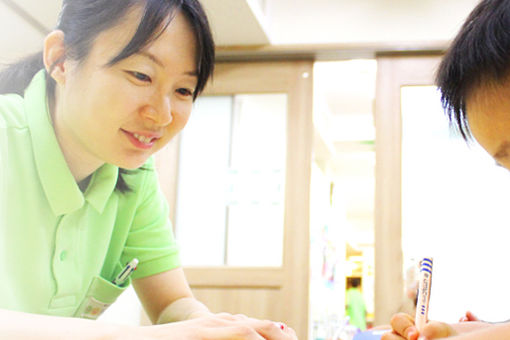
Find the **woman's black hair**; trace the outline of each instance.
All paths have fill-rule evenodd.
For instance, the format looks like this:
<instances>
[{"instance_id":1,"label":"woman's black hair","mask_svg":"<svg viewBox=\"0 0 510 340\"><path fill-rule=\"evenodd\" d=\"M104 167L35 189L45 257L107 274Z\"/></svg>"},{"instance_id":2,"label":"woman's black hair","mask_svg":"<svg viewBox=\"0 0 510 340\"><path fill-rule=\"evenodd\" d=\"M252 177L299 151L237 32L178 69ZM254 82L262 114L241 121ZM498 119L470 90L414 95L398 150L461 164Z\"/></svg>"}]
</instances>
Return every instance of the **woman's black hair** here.
<instances>
[{"instance_id":1,"label":"woman's black hair","mask_svg":"<svg viewBox=\"0 0 510 340\"><path fill-rule=\"evenodd\" d=\"M178 10L186 17L193 28L197 43L197 66L198 80L193 99L199 95L204 88L213 71L215 54L214 43L206 14L198 0L64 0L62 9L56 29L64 31L64 42L66 46L66 57L79 61L84 61L88 55L96 38L101 32L113 27L136 5L144 5L143 14L137 29L130 41L119 54L112 59L108 64L110 66L140 51L156 39L161 34L172 19ZM33 77L37 72L44 68L42 52L24 59L15 64L9 66L0 73L0 94L11 93L22 95ZM123 193L131 191L122 175L133 172L125 169L120 169L116 189ZM54 97L55 81L46 73L47 92L49 100Z\"/></svg>"},{"instance_id":2,"label":"woman's black hair","mask_svg":"<svg viewBox=\"0 0 510 340\"><path fill-rule=\"evenodd\" d=\"M471 136L466 114L466 98L470 95L471 91L484 84L501 84L506 80L510 72L510 0L482 0L468 17L443 58L436 76L436 82L441 92L441 99L443 107L450 120L451 125L459 131L464 139L468 140Z\"/></svg>"}]
</instances>

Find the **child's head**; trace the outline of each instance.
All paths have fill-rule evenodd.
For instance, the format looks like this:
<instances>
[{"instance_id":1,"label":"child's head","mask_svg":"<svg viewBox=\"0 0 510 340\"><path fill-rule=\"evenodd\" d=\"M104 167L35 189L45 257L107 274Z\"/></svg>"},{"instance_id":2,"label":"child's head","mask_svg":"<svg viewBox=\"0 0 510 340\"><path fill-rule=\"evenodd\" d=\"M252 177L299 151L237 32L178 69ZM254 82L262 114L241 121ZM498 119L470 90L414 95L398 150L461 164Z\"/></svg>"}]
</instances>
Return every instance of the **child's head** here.
<instances>
[{"instance_id":1,"label":"child's head","mask_svg":"<svg viewBox=\"0 0 510 340\"><path fill-rule=\"evenodd\" d=\"M509 141L510 131L510 84L509 80L510 68L510 0L483 0L472 12L467 19L441 62L437 75L437 84L442 94L442 102L451 122L461 133L466 140L473 137L503 166L510 169L510 160L506 154L510 155Z\"/></svg>"}]
</instances>

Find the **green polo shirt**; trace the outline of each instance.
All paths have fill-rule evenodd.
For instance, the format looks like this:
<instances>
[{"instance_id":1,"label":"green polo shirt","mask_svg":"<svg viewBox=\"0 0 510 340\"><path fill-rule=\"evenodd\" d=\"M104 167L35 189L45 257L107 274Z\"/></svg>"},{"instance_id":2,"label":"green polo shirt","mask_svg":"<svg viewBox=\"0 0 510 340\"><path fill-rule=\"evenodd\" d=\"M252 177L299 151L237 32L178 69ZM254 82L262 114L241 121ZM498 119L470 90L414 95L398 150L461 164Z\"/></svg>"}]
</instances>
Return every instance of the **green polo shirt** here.
<instances>
[{"instance_id":1,"label":"green polo shirt","mask_svg":"<svg viewBox=\"0 0 510 340\"><path fill-rule=\"evenodd\" d=\"M23 97L14 94L0 95L0 308L49 315L74 316L79 306L91 292L107 302L112 302L122 290L110 283L126 263L136 257L140 264L131 278L141 278L179 267L178 253L168 216L168 206L160 190L152 159L145 164L146 170L138 170L123 176L133 191L123 194L115 190L119 169L107 163L95 172L85 192L81 192L66 163L56 138L51 122L46 98L45 74L43 70L35 76Z\"/></svg>"}]
</instances>

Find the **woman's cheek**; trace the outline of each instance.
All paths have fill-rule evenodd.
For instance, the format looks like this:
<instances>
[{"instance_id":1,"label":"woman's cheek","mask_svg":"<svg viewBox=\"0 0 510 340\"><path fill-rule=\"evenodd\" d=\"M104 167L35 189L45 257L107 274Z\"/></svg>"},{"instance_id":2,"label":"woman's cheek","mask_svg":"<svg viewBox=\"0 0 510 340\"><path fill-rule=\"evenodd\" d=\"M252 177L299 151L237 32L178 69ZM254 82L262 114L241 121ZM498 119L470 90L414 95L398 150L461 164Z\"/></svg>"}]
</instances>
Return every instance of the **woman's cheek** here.
<instances>
[{"instance_id":1,"label":"woman's cheek","mask_svg":"<svg viewBox=\"0 0 510 340\"><path fill-rule=\"evenodd\" d=\"M191 105L188 105L183 103L183 105L181 106L171 114L173 119L169 127L173 127L176 131L177 129L177 133L184 128L188 121L191 113Z\"/></svg>"}]
</instances>

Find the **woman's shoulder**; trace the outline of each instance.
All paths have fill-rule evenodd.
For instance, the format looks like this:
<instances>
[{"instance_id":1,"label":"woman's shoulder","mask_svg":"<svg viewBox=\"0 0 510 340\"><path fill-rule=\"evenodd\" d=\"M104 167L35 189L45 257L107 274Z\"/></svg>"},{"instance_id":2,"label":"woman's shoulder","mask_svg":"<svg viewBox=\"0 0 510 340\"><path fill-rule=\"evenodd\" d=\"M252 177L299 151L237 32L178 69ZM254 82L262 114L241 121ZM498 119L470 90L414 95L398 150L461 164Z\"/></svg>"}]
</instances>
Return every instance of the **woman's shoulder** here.
<instances>
[{"instance_id":1,"label":"woman's shoulder","mask_svg":"<svg viewBox=\"0 0 510 340\"><path fill-rule=\"evenodd\" d=\"M24 99L20 95L14 94L4 94L0 96L0 128L24 128L27 124L24 112Z\"/></svg>"}]
</instances>

